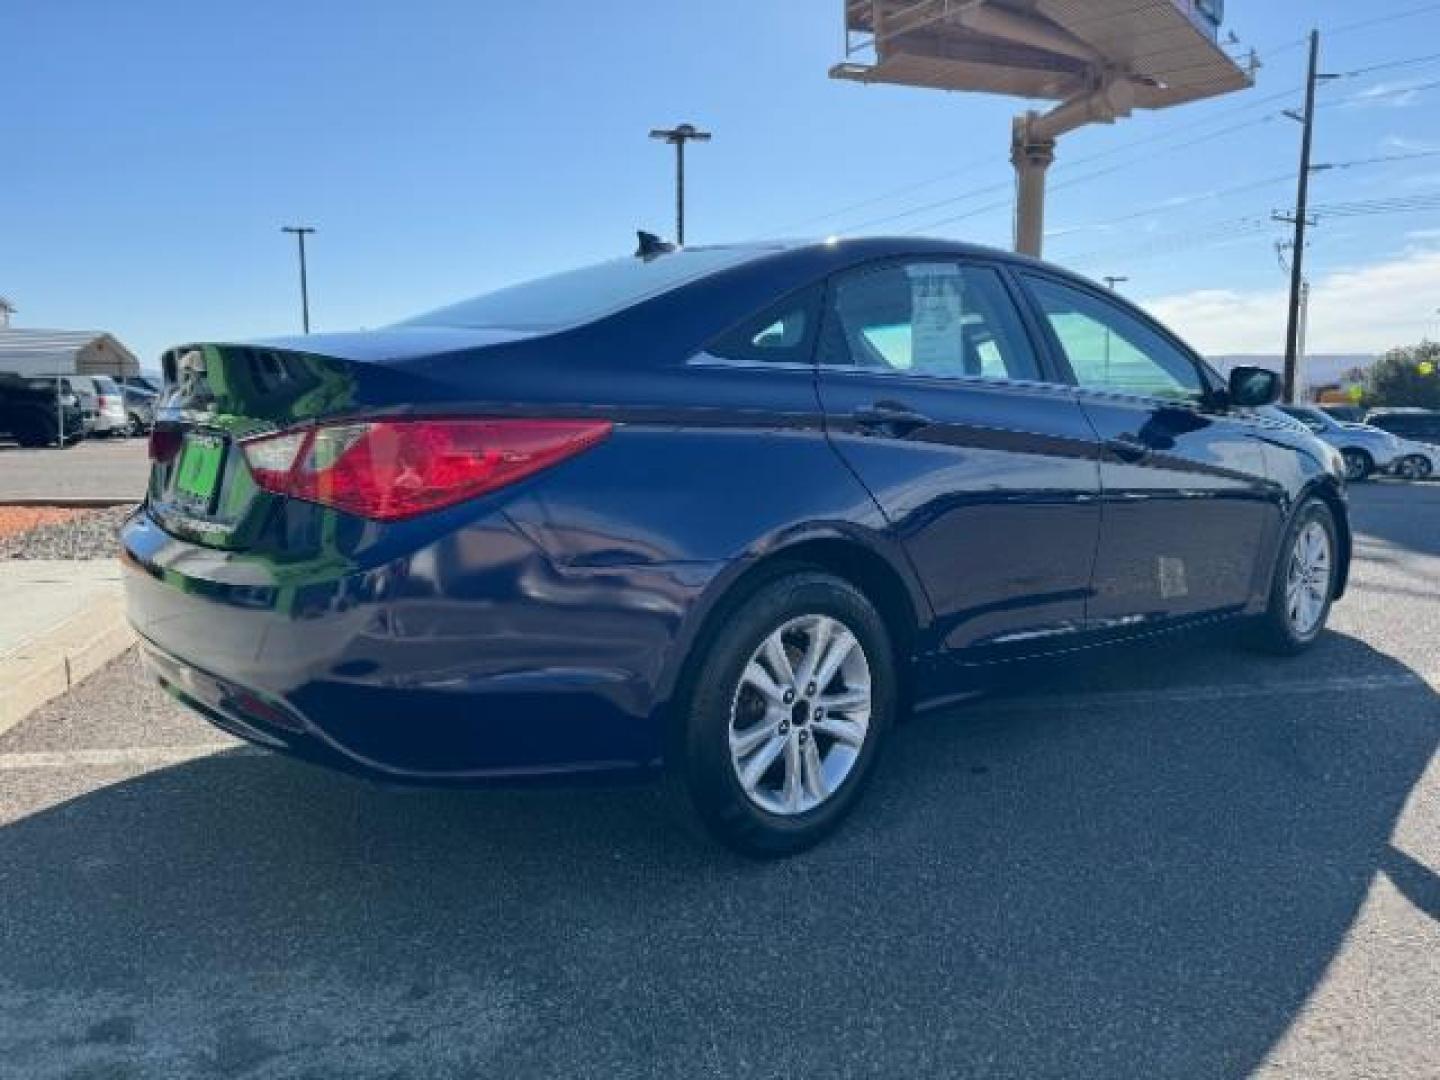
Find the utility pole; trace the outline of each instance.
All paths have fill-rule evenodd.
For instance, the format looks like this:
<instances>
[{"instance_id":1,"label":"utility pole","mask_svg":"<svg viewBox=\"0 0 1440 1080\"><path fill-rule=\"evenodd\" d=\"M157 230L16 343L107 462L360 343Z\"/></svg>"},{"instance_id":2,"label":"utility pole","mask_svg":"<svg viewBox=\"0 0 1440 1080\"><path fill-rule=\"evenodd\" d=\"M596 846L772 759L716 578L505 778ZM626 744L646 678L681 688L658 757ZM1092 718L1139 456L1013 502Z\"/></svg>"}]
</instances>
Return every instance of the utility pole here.
<instances>
[{"instance_id":1,"label":"utility pole","mask_svg":"<svg viewBox=\"0 0 1440 1080\"><path fill-rule=\"evenodd\" d=\"M1128 276L1119 276L1105 275L1102 279L1106 284L1109 289L1113 292L1118 284L1129 282Z\"/></svg>"},{"instance_id":2,"label":"utility pole","mask_svg":"<svg viewBox=\"0 0 1440 1080\"><path fill-rule=\"evenodd\" d=\"M310 333L310 325L308 303L308 288L305 237L317 231L314 227L304 226L283 226L281 232L293 234L297 237L298 247L300 280L302 307L302 325L304 334Z\"/></svg>"},{"instance_id":3,"label":"utility pole","mask_svg":"<svg viewBox=\"0 0 1440 1080\"><path fill-rule=\"evenodd\" d=\"M1309 37L1309 55L1304 112L1302 116L1289 111L1285 114L1302 122L1303 128L1296 208L1293 220L1294 228L1293 253L1287 323L1283 391L1284 401L1291 403L1296 402L1297 380L1297 362L1299 350L1305 235L1308 224L1308 205L1316 89L1317 82L1334 76L1321 75L1317 72L1320 39L1319 30L1312 30Z\"/></svg>"},{"instance_id":4,"label":"utility pole","mask_svg":"<svg viewBox=\"0 0 1440 1080\"><path fill-rule=\"evenodd\" d=\"M670 129L651 129L650 138L664 141L676 147L676 244L683 247L685 240L684 224L685 218L684 194L685 190L685 145L687 141L709 142L712 138L712 133L699 130L689 123L684 123Z\"/></svg>"}]
</instances>

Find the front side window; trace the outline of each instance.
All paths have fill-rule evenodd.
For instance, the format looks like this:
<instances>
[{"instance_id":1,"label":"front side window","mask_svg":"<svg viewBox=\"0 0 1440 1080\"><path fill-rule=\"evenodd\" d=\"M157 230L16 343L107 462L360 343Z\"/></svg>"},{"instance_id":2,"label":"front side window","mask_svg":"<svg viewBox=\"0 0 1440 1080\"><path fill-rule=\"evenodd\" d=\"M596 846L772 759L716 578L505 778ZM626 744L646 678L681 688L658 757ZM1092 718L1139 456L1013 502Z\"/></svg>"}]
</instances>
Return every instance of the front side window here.
<instances>
[{"instance_id":1,"label":"front side window","mask_svg":"<svg viewBox=\"0 0 1440 1080\"><path fill-rule=\"evenodd\" d=\"M947 261L919 260L850 272L836 278L822 336L821 364L866 370L942 378L1039 379L1036 358L1005 286L994 270Z\"/></svg>"},{"instance_id":2,"label":"front side window","mask_svg":"<svg viewBox=\"0 0 1440 1080\"><path fill-rule=\"evenodd\" d=\"M1129 312L1088 292L1047 279L1026 275L1026 282L1054 332L1080 387L1156 398L1198 401L1205 395L1205 385L1196 364L1185 353Z\"/></svg>"}]
</instances>

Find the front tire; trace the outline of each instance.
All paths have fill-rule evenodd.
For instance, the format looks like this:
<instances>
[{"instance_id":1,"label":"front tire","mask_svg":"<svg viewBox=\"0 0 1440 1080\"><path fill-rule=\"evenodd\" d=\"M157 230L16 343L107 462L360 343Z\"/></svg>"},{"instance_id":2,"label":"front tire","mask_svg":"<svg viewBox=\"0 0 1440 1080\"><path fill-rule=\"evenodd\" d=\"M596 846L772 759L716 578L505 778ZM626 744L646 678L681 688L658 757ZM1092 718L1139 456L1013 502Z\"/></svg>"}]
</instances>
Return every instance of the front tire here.
<instances>
[{"instance_id":1,"label":"front tire","mask_svg":"<svg viewBox=\"0 0 1440 1080\"><path fill-rule=\"evenodd\" d=\"M1273 576L1269 605L1254 627L1252 644L1260 650L1281 655L1295 655L1310 647L1325 628L1338 576L1338 531L1330 507L1317 497L1304 502L1293 517L1281 546L1279 560Z\"/></svg>"},{"instance_id":2,"label":"front tire","mask_svg":"<svg viewBox=\"0 0 1440 1080\"><path fill-rule=\"evenodd\" d=\"M845 581L819 572L794 572L768 582L730 613L700 660L671 761L672 779L700 820L717 839L733 849L752 856L775 857L800 852L825 838L854 806L871 777L897 708L896 673L889 633L870 600Z\"/></svg>"}]
</instances>

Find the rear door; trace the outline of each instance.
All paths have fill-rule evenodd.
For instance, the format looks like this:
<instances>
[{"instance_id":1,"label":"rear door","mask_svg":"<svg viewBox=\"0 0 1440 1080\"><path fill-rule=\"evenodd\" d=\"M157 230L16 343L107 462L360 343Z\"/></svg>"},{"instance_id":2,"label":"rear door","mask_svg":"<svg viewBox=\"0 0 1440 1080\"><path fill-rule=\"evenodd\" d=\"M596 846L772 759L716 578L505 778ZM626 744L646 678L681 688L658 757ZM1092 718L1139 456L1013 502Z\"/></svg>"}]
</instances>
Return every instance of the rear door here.
<instances>
[{"instance_id":1,"label":"rear door","mask_svg":"<svg viewBox=\"0 0 1440 1080\"><path fill-rule=\"evenodd\" d=\"M1211 377L1187 349L1140 313L1120 304L1105 292L1028 270L1021 277L1051 338L1056 359L1070 368L1084 410L1101 442L1102 518L1089 620L1098 631L1243 606L1266 578L1262 571L1280 516L1280 494L1267 475L1259 421L1252 414L1220 410Z\"/></svg>"},{"instance_id":2,"label":"rear door","mask_svg":"<svg viewBox=\"0 0 1440 1080\"><path fill-rule=\"evenodd\" d=\"M987 651L1041 651L1082 628L1098 528L1098 446L1071 389L1052 383L1008 284L991 264L928 257L883 262L838 275L830 283L818 351L818 386L832 443L876 499L911 560L937 614L940 648Z\"/></svg>"}]
</instances>

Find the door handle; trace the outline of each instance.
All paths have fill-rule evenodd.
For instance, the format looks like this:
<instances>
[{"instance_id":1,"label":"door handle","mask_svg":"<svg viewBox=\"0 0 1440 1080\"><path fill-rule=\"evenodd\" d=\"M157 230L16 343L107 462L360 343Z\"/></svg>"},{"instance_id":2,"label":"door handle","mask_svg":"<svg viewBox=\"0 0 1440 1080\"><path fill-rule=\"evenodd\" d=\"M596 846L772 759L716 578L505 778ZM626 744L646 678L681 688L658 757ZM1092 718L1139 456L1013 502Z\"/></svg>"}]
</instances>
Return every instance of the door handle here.
<instances>
[{"instance_id":1,"label":"door handle","mask_svg":"<svg viewBox=\"0 0 1440 1080\"><path fill-rule=\"evenodd\" d=\"M1104 443L1105 448L1123 461L1130 463L1138 463L1150 457L1152 452L1151 448L1134 435L1128 434L1118 436L1106 439Z\"/></svg>"},{"instance_id":2,"label":"door handle","mask_svg":"<svg viewBox=\"0 0 1440 1080\"><path fill-rule=\"evenodd\" d=\"M868 406L858 408L851 413L851 420L862 434L885 434L894 437L902 436L914 430L928 426L934 423L931 418L900 403L891 401L880 401Z\"/></svg>"}]
</instances>

